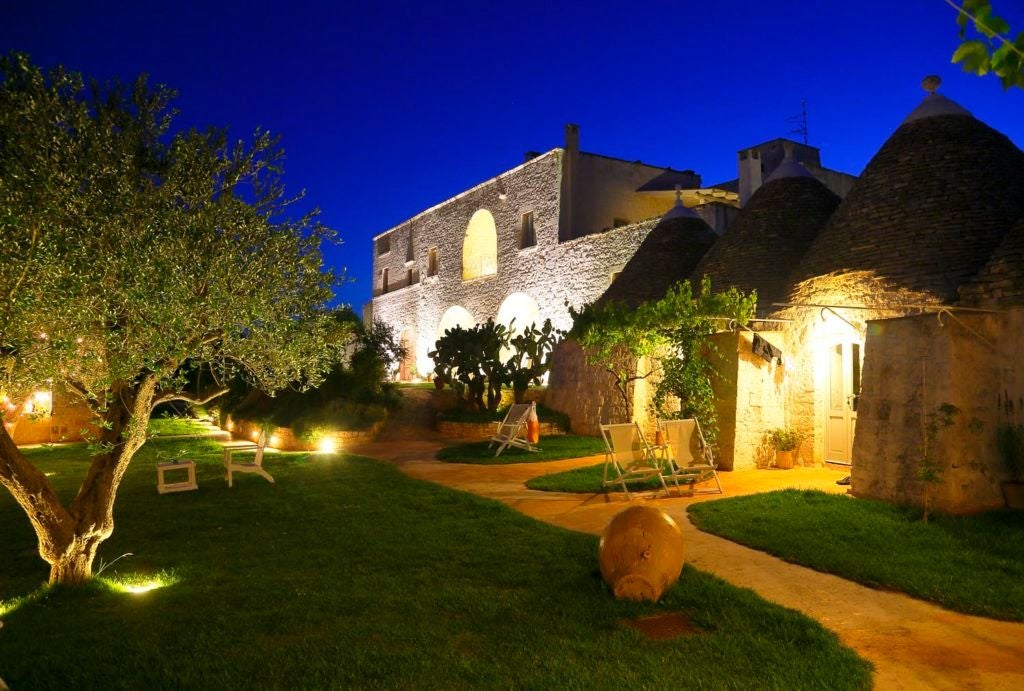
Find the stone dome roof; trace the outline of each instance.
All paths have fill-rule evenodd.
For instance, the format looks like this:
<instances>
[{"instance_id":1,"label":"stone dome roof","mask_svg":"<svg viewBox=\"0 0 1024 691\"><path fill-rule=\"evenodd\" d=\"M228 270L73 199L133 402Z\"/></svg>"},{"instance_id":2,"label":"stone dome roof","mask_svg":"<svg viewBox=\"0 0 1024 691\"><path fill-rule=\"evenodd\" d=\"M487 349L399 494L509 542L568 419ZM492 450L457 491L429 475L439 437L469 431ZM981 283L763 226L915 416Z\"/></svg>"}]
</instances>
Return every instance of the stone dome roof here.
<instances>
[{"instance_id":1,"label":"stone dome roof","mask_svg":"<svg viewBox=\"0 0 1024 691\"><path fill-rule=\"evenodd\" d=\"M619 275L596 303L602 304L612 301L623 302L634 308L644 302L661 298L674 283L688 279L701 258L717 239L717 235L704 221L695 215L687 215L678 217L661 219L644 240Z\"/></svg>"},{"instance_id":2,"label":"stone dome roof","mask_svg":"<svg viewBox=\"0 0 1024 691\"><path fill-rule=\"evenodd\" d=\"M792 301L813 300L816 294L842 300L890 304L916 302L951 302L957 300L959 287L974 276L988 260L1012 224L1024 214L1024 153L1003 135L964 112L928 113L904 122L878 151L805 255L793 275ZM924 102L935 103L935 95L928 95Z\"/></svg>"},{"instance_id":3,"label":"stone dome roof","mask_svg":"<svg viewBox=\"0 0 1024 691\"><path fill-rule=\"evenodd\" d=\"M787 293L789 275L842 200L816 178L797 175L770 179L756 191L723 235L699 263L691 276L695 282L707 273L714 290L723 290L732 285L743 291L758 290L757 315L762 316L771 309L772 303L784 300Z\"/></svg>"},{"instance_id":4,"label":"stone dome roof","mask_svg":"<svg viewBox=\"0 0 1024 691\"><path fill-rule=\"evenodd\" d=\"M961 301L966 304L987 307L1024 306L1024 217L1022 217L1009 231L988 261L975 278L960 288Z\"/></svg>"}]
</instances>

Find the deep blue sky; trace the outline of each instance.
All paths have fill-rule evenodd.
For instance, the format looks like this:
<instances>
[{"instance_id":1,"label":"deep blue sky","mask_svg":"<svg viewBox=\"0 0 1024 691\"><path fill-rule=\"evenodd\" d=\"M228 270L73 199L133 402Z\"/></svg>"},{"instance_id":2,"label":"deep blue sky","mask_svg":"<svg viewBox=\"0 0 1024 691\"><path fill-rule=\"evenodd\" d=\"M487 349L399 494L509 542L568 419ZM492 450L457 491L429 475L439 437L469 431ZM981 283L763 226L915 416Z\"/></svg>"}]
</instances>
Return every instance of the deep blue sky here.
<instances>
[{"instance_id":1,"label":"deep blue sky","mask_svg":"<svg viewBox=\"0 0 1024 691\"><path fill-rule=\"evenodd\" d=\"M268 3L223 1L214 3L15 2L0 16L0 49L26 51L42 65L61 64L94 77L131 79L141 71L179 91L180 125L224 125L241 138L260 125L283 136L289 190L307 189L308 201L322 208L324 222L339 231L345 245L327 250L328 261L347 268L355 282L343 288L341 299L358 307L370 298L371 237L420 211L521 162L525 150L544 151L562 144L564 123L580 124L582 150L697 171L710 183L736 177L735 151L788 132L786 118L799 112L801 98L808 101L810 143L822 148L823 165L857 174L922 96L920 78L934 72L945 80L941 90L1024 148L1024 90L1003 92L996 79L966 75L948 61L958 42L954 11L941 0L815 0L672 3L588 2L306 2ZM994 0L995 9L1017 30L1024 30L1024 0Z\"/></svg>"}]
</instances>

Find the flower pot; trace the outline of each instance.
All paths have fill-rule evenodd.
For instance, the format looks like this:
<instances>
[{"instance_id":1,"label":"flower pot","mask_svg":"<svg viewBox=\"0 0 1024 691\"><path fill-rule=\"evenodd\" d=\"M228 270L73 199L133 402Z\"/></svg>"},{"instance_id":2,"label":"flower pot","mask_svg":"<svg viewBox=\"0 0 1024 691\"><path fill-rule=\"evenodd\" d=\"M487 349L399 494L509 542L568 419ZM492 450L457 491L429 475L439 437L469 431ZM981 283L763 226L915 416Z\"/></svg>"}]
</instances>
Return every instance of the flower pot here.
<instances>
[{"instance_id":1,"label":"flower pot","mask_svg":"<svg viewBox=\"0 0 1024 691\"><path fill-rule=\"evenodd\" d=\"M776 458L775 467L781 469L791 469L793 466L793 456L794 452L791 450L786 451L776 450Z\"/></svg>"},{"instance_id":2,"label":"flower pot","mask_svg":"<svg viewBox=\"0 0 1024 691\"><path fill-rule=\"evenodd\" d=\"M1015 510L1024 510L1024 482L1018 481L1005 481L1001 483L1002 491L1006 507Z\"/></svg>"}]
</instances>

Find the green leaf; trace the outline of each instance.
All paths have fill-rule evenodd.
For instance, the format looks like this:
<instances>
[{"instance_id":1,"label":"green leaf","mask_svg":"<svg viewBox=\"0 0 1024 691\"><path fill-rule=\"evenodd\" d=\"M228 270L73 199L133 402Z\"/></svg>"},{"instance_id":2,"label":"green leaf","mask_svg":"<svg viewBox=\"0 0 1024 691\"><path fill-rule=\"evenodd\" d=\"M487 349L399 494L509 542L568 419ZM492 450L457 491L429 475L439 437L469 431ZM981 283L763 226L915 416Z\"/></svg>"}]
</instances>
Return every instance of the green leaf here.
<instances>
[{"instance_id":1,"label":"green leaf","mask_svg":"<svg viewBox=\"0 0 1024 691\"><path fill-rule=\"evenodd\" d=\"M989 70L990 59L987 44L980 40L970 40L961 44L954 53L950 62L957 63L962 63L963 70L981 75L986 74Z\"/></svg>"}]
</instances>

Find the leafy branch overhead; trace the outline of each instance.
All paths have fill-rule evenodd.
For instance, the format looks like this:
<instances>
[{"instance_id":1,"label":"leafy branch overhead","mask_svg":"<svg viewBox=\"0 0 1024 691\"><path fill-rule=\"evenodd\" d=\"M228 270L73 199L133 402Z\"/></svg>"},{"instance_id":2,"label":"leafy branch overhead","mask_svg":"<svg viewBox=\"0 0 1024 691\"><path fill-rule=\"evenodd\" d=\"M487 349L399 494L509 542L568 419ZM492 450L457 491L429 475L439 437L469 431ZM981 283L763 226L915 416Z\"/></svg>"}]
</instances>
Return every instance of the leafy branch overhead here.
<instances>
[{"instance_id":1,"label":"leafy branch overhead","mask_svg":"<svg viewBox=\"0 0 1024 691\"><path fill-rule=\"evenodd\" d=\"M1009 23L1001 17L994 15L991 3L987 0L963 0L960 6L950 0L945 1L958 11L957 22L960 27L959 35L962 42L952 56L952 62L961 64L965 71L982 76L991 73L999 77L1005 90L1013 87L1024 88L1024 30L1013 39ZM968 38L969 30L975 38Z\"/></svg>"}]
</instances>

